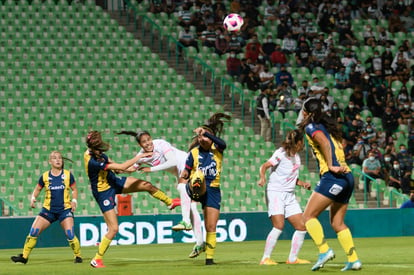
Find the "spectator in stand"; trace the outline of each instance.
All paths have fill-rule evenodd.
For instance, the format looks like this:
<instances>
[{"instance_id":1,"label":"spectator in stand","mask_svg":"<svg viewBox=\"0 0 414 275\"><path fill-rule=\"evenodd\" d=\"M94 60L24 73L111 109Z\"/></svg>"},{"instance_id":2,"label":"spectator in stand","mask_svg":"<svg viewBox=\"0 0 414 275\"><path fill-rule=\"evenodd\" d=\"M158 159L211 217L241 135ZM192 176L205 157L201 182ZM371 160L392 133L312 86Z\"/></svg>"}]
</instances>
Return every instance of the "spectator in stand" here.
<instances>
[{"instance_id":1,"label":"spectator in stand","mask_svg":"<svg viewBox=\"0 0 414 275\"><path fill-rule=\"evenodd\" d=\"M261 47L266 60L269 61L271 61L271 56L274 51L275 51L276 45L273 40L271 34L269 34L266 38L264 43L263 43Z\"/></svg>"},{"instance_id":2,"label":"spectator in stand","mask_svg":"<svg viewBox=\"0 0 414 275\"><path fill-rule=\"evenodd\" d=\"M252 91L256 91L260 89L260 78L251 71L249 71L248 74L247 78L245 80L246 85L248 89Z\"/></svg>"},{"instance_id":3,"label":"spectator in stand","mask_svg":"<svg viewBox=\"0 0 414 275\"><path fill-rule=\"evenodd\" d=\"M174 13L176 8L176 4L174 0L165 0L164 8L164 12L166 12L169 16L173 13Z\"/></svg>"},{"instance_id":4,"label":"spectator in stand","mask_svg":"<svg viewBox=\"0 0 414 275\"><path fill-rule=\"evenodd\" d=\"M348 49L349 50L345 50L345 54L344 55L341 59L341 62L344 67L348 69L352 67L353 65L357 64L357 61L353 55L352 51Z\"/></svg>"},{"instance_id":5,"label":"spectator in stand","mask_svg":"<svg viewBox=\"0 0 414 275\"><path fill-rule=\"evenodd\" d=\"M289 111L290 107L290 105L288 101L286 100L284 95L281 95L279 98L278 102L277 100L276 110L281 113L283 118L285 118L285 113ZM282 85L284 85L283 83Z\"/></svg>"},{"instance_id":6,"label":"spectator in stand","mask_svg":"<svg viewBox=\"0 0 414 275\"><path fill-rule=\"evenodd\" d=\"M292 33L293 32L289 31L288 32L283 39L282 44L282 50L287 54L291 54L295 52L297 48L297 41L292 37Z\"/></svg>"},{"instance_id":7,"label":"spectator in stand","mask_svg":"<svg viewBox=\"0 0 414 275\"><path fill-rule=\"evenodd\" d=\"M294 18L290 29L292 33L292 38L299 40L300 37L303 37L304 31L304 29L300 25L298 20Z\"/></svg>"},{"instance_id":8,"label":"spectator in stand","mask_svg":"<svg viewBox=\"0 0 414 275\"><path fill-rule=\"evenodd\" d=\"M149 11L152 13L156 14L164 11L163 9L163 5L164 5L162 0L151 0L150 3Z\"/></svg>"},{"instance_id":9,"label":"spectator in stand","mask_svg":"<svg viewBox=\"0 0 414 275\"><path fill-rule=\"evenodd\" d=\"M306 79L302 81L302 85L298 88L298 95L302 95L302 94L306 95L306 97L309 95L310 89L309 85L308 80L307 81Z\"/></svg>"},{"instance_id":10,"label":"spectator in stand","mask_svg":"<svg viewBox=\"0 0 414 275\"><path fill-rule=\"evenodd\" d=\"M178 24L183 27L189 27L192 23L192 17L193 19L192 13L190 10L190 5L187 1L187 3L183 3L181 7L182 7L182 9L178 14Z\"/></svg>"},{"instance_id":11,"label":"spectator in stand","mask_svg":"<svg viewBox=\"0 0 414 275\"><path fill-rule=\"evenodd\" d=\"M313 97L312 96L319 98L321 96L319 95L325 94L328 90L325 84L325 83L319 81L319 78L315 76L314 78L313 76L312 83L310 89L309 97Z\"/></svg>"},{"instance_id":12,"label":"spectator in stand","mask_svg":"<svg viewBox=\"0 0 414 275\"><path fill-rule=\"evenodd\" d=\"M210 48L214 48L217 36L216 30L215 29L214 24L211 23L207 25L207 29L205 30L201 33L201 37L202 45Z\"/></svg>"},{"instance_id":13,"label":"spectator in stand","mask_svg":"<svg viewBox=\"0 0 414 275\"><path fill-rule=\"evenodd\" d=\"M385 109L385 112L382 117L382 126L386 134L387 140L388 138L388 137L392 136L395 131L397 130L399 123L399 117L398 115L393 113L391 107L387 106Z\"/></svg>"},{"instance_id":14,"label":"spectator in stand","mask_svg":"<svg viewBox=\"0 0 414 275\"><path fill-rule=\"evenodd\" d=\"M399 151L397 154L397 158L400 164L401 168L409 172L411 172L411 171L413 167L413 159L411 154L409 153L404 144L400 144L399 147Z\"/></svg>"},{"instance_id":15,"label":"spectator in stand","mask_svg":"<svg viewBox=\"0 0 414 275\"><path fill-rule=\"evenodd\" d=\"M334 119L341 118L343 117L343 113L341 108L339 106L337 102L334 102L332 105L332 107L330 111L331 118L332 116Z\"/></svg>"},{"instance_id":16,"label":"spectator in stand","mask_svg":"<svg viewBox=\"0 0 414 275\"><path fill-rule=\"evenodd\" d=\"M264 67L264 71L259 74L260 82L260 88L263 89L274 83L275 77L273 73L269 71L269 69L268 65L265 65Z\"/></svg>"},{"instance_id":17,"label":"spectator in stand","mask_svg":"<svg viewBox=\"0 0 414 275\"><path fill-rule=\"evenodd\" d=\"M362 34L362 36L364 39L364 44L370 46L375 46L375 45L377 41L377 37L376 39L377 32L374 30L373 30L371 25L366 25L365 27L364 25L364 30Z\"/></svg>"},{"instance_id":18,"label":"spectator in stand","mask_svg":"<svg viewBox=\"0 0 414 275\"><path fill-rule=\"evenodd\" d=\"M350 21L347 17L346 19L345 13L342 11L338 13L338 18L335 22L336 24L335 28L336 32L338 32L339 36L338 38L340 45L353 45L357 43L357 39L356 39L352 30L351 29L351 25Z\"/></svg>"},{"instance_id":19,"label":"spectator in stand","mask_svg":"<svg viewBox=\"0 0 414 275\"><path fill-rule=\"evenodd\" d=\"M345 122L350 122L355 119L357 114L360 114L361 110L357 105L356 107L353 101L349 101L348 105L344 110Z\"/></svg>"},{"instance_id":20,"label":"spectator in stand","mask_svg":"<svg viewBox=\"0 0 414 275\"><path fill-rule=\"evenodd\" d=\"M369 5L367 10L368 16L371 19L375 19L375 22L378 23L379 21L380 20L384 18L383 13L382 15L381 9L378 8L377 3L376 1L371 1L370 5Z\"/></svg>"},{"instance_id":21,"label":"spectator in stand","mask_svg":"<svg viewBox=\"0 0 414 275\"><path fill-rule=\"evenodd\" d=\"M328 53L327 49L323 47L323 43L324 42L318 41L315 46L311 53L311 62L310 67L313 68L318 67L322 67L322 69L325 65L325 62L328 55Z\"/></svg>"},{"instance_id":22,"label":"spectator in stand","mask_svg":"<svg viewBox=\"0 0 414 275\"><path fill-rule=\"evenodd\" d=\"M390 16L388 22L388 28L389 32L393 34L393 33L400 32L405 32L404 24L400 18L399 14L397 14L393 12Z\"/></svg>"},{"instance_id":23,"label":"spectator in stand","mask_svg":"<svg viewBox=\"0 0 414 275\"><path fill-rule=\"evenodd\" d=\"M378 39L377 41L378 45L386 46L390 44L395 44L390 34L384 27L380 26L379 28L378 35Z\"/></svg>"},{"instance_id":24,"label":"spectator in stand","mask_svg":"<svg viewBox=\"0 0 414 275\"><path fill-rule=\"evenodd\" d=\"M264 55L265 55L262 49L262 46L258 39L258 38L257 34L253 34L249 43L248 42L245 48L246 51L255 51L258 57L259 54Z\"/></svg>"},{"instance_id":25,"label":"spectator in stand","mask_svg":"<svg viewBox=\"0 0 414 275\"><path fill-rule=\"evenodd\" d=\"M401 116L401 124L409 125L411 121L413 116L413 112L411 108L409 103L407 102L399 105L401 106L399 111Z\"/></svg>"},{"instance_id":26,"label":"spectator in stand","mask_svg":"<svg viewBox=\"0 0 414 275\"><path fill-rule=\"evenodd\" d=\"M338 71L342 64L340 59L336 52L337 51L330 51L327 56L324 62L324 68L326 73L331 75L335 75Z\"/></svg>"},{"instance_id":27,"label":"spectator in stand","mask_svg":"<svg viewBox=\"0 0 414 275\"><path fill-rule=\"evenodd\" d=\"M410 185L411 171L408 171L402 168L398 160L394 160L393 164L393 168L391 169L388 182L388 186L391 186L397 189L402 191L405 195L410 193Z\"/></svg>"},{"instance_id":28,"label":"spectator in stand","mask_svg":"<svg viewBox=\"0 0 414 275\"><path fill-rule=\"evenodd\" d=\"M381 172L381 165L380 160L376 158L376 154L374 152L370 151L368 154L368 158L365 159L362 164L362 171L366 174L372 178L376 179L378 178L383 179L383 176ZM371 180L367 177L365 180L366 185L364 189L368 192L372 191L371 190L370 185Z\"/></svg>"},{"instance_id":29,"label":"spectator in stand","mask_svg":"<svg viewBox=\"0 0 414 275\"><path fill-rule=\"evenodd\" d=\"M318 24L322 32L326 33L330 33L333 31L335 31L335 18L329 11L327 7L324 7L318 15Z\"/></svg>"},{"instance_id":30,"label":"spectator in stand","mask_svg":"<svg viewBox=\"0 0 414 275\"><path fill-rule=\"evenodd\" d=\"M199 52L198 43L192 31L190 31L190 27L189 26L185 26L183 30L180 31L179 36L179 42L185 47L193 47L195 48L197 52ZM181 51L181 48L180 49Z\"/></svg>"},{"instance_id":31,"label":"spectator in stand","mask_svg":"<svg viewBox=\"0 0 414 275\"><path fill-rule=\"evenodd\" d=\"M307 98L306 93L298 93L298 95L297 97L293 99L293 108L296 113L299 114L300 110L301 111L303 104Z\"/></svg>"},{"instance_id":32,"label":"spectator in stand","mask_svg":"<svg viewBox=\"0 0 414 275\"><path fill-rule=\"evenodd\" d=\"M270 57L270 61L273 66L278 68L279 70L281 67L282 66L287 66L289 65L288 62L285 52L283 52L280 45L278 44L276 44L274 51L271 53Z\"/></svg>"},{"instance_id":33,"label":"spectator in stand","mask_svg":"<svg viewBox=\"0 0 414 275\"><path fill-rule=\"evenodd\" d=\"M287 20L285 16L281 16L283 17L280 17L279 24L277 24L277 38L280 39L284 39L289 32L290 28L287 23Z\"/></svg>"},{"instance_id":34,"label":"spectator in stand","mask_svg":"<svg viewBox=\"0 0 414 275\"><path fill-rule=\"evenodd\" d=\"M349 88L350 84L349 76L346 72L345 69L346 68L342 66L339 70L335 75L335 83L334 87L338 89L344 89Z\"/></svg>"},{"instance_id":35,"label":"spectator in stand","mask_svg":"<svg viewBox=\"0 0 414 275\"><path fill-rule=\"evenodd\" d=\"M271 123L270 119L269 98L269 94L271 93L271 89L269 88L262 88L261 91L260 95L256 98L257 103L256 107L257 115L260 121L260 131L261 135L265 141L271 141Z\"/></svg>"},{"instance_id":36,"label":"spectator in stand","mask_svg":"<svg viewBox=\"0 0 414 275\"><path fill-rule=\"evenodd\" d=\"M353 148L353 158L351 163L355 163L361 166L364 160L367 156L369 151L371 150L370 145L366 143L362 136L359 136L356 143Z\"/></svg>"},{"instance_id":37,"label":"spectator in stand","mask_svg":"<svg viewBox=\"0 0 414 275\"><path fill-rule=\"evenodd\" d=\"M350 101L352 101L355 105L355 106L361 110L364 109L364 103L363 94L360 86L356 86L353 90L351 95L350 96Z\"/></svg>"},{"instance_id":38,"label":"spectator in stand","mask_svg":"<svg viewBox=\"0 0 414 275\"><path fill-rule=\"evenodd\" d=\"M406 10L405 8L404 10L400 16L400 19L403 24L404 29L408 32L410 32L414 31L414 22L412 6L412 0L411 2L411 6L407 6Z\"/></svg>"},{"instance_id":39,"label":"spectator in stand","mask_svg":"<svg viewBox=\"0 0 414 275\"><path fill-rule=\"evenodd\" d=\"M374 50L373 55L368 58L365 62L366 64L370 64L369 68L368 66L368 71L372 73L373 73L379 70L380 72L383 69L382 58L378 50Z\"/></svg>"},{"instance_id":40,"label":"spectator in stand","mask_svg":"<svg viewBox=\"0 0 414 275\"><path fill-rule=\"evenodd\" d=\"M382 174L383 172L385 182L388 183L389 181L389 179L390 173L393 167L393 163L396 158L393 154L387 153L385 153L382 158Z\"/></svg>"},{"instance_id":41,"label":"spectator in stand","mask_svg":"<svg viewBox=\"0 0 414 275\"><path fill-rule=\"evenodd\" d=\"M292 74L288 71L287 70L286 66L282 65L280 68L280 71L275 74L276 87L277 86L281 85L284 81L287 81L289 86L291 87L295 87L294 82L294 80Z\"/></svg>"},{"instance_id":42,"label":"spectator in stand","mask_svg":"<svg viewBox=\"0 0 414 275\"><path fill-rule=\"evenodd\" d=\"M297 67L310 67L311 63L311 51L306 41L302 40L303 41L300 41L298 49L296 50L295 57Z\"/></svg>"},{"instance_id":43,"label":"spectator in stand","mask_svg":"<svg viewBox=\"0 0 414 275\"><path fill-rule=\"evenodd\" d=\"M237 57L235 52L231 52L226 60L227 73L233 78L233 79L238 80L241 74L241 60L238 58Z\"/></svg>"},{"instance_id":44,"label":"spectator in stand","mask_svg":"<svg viewBox=\"0 0 414 275\"><path fill-rule=\"evenodd\" d=\"M235 34L234 32L230 34L230 41L228 43L228 47L227 52L232 52L232 51L236 53L237 54L242 52L242 44L238 38L236 32Z\"/></svg>"},{"instance_id":45,"label":"spectator in stand","mask_svg":"<svg viewBox=\"0 0 414 275\"><path fill-rule=\"evenodd\" d=\"M266 0L266 1L264 9L264 15L263 20L268 22L272 22L277 20L278 19L277 10L275 3L275 0Z\"/></svg>"},{"instance_id":46,"label":"spectator in stand","mask_svg":"<svg viewBox=\"0 0 414 275\"><path fill-rule=\"evenodd\" d=\"M218 37L216 38L215 45L215 53L221 56L227 52L229 48L229 43L224 34L223 33L219 33Z\"/></svg>"}]
</instances>

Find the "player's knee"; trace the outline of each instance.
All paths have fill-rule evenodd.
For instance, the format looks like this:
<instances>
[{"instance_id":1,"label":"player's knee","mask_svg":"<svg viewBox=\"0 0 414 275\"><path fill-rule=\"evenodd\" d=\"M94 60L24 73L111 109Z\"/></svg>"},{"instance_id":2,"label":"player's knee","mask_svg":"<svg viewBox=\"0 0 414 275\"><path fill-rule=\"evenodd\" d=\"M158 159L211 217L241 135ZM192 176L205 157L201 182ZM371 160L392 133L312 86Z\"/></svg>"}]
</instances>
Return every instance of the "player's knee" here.
<instances>
[{"instance_id":1,"label":"player's knee","mask_svg":"<svg viewBox=\"0 0 414 275\"><path fill-rule=\"evenodd\" d=\"M30 230L29 235L32 237L38 237L40 234L40 229L38 228L33 228L33 226Z\"/></svg>"},{"instance_id":2,"label":"player's knee","mask_svg":"<svg viewBox=\"0 0 414 275\"><path fill-rule=\"evenodd\" d=\"M71 229L67 229L65 232L66 235L68 240L73 240L75 236L74 230L73 228Z\"/></svg>"}]
</instances>

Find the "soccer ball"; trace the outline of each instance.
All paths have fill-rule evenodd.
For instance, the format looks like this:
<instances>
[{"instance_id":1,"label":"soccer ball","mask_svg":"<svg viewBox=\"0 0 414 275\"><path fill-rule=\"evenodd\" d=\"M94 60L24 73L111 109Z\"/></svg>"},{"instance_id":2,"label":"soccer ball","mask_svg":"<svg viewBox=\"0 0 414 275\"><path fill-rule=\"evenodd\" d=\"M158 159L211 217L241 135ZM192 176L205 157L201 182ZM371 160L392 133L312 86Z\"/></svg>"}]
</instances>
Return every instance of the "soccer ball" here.
<instances>
[{"instance_id":1,"label":"soccer ball","mask_svg":"<svg viewBox=\"0 0 414 275\"><path fill-rule=\"evenodd\" d=\"M238 31L240 30L244 22L243 18L239 15L235 13L231 13L226 16L223 22L223 25L224 29L231 32Z\"/></svg>"},{"instance_id":2,"label":"soccer ball","mask_svg":"<svg viewBox=\"0 0 414 275\"><path fill-rule=\"evenodd\" d=\"M201 170L197 169L191 176L190 178L189 185L191 195L190 196L192 200L197 201L198 201L205 195L206 191L206 186L204 174Z\"/></svg>"}]
</instances>

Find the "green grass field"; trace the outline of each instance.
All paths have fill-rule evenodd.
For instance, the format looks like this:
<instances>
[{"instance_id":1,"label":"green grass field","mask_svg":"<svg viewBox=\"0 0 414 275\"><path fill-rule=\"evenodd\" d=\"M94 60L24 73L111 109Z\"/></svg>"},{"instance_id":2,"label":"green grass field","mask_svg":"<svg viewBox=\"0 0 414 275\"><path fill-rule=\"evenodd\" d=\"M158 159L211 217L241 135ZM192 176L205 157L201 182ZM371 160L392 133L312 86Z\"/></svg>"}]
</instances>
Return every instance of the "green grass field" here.
<instances>
[{"instance_id":1,"label":"green grass field","mask_svg":"<svg viewBox=\"0 0 414 275\"><path fill-rule=\"evenodd\" d=\"M288 265L284 263L288 255L290 247L290 241L280 240L273 253L272 258L280 263L276 266L258 266L263 252L264 241L252 241L240 243L218 243L215 260L218 265L210 266L204 266L204 253L194 259L187 258L193 245L186 244L151 245L135 246L113 246L106 252L105 261L107 268L101 269L94 269L89 266L89 261L96 251L97 247L88 247L82 248L84 263L80 264L73 264L71 251L69 247L50 248L35 248L27 265L11 263L10 256L21 253L21 249L8 249L0 250L0 274L25 274L29 275L44 274L57 274L61 275L70 274L149 274L153 275L170 274L296 274L336 274L340 273L346 258L336 239L329 239L329 243L336 253L336 258L326 264L324 268L316 272L310 271L311 265ZM414 274L414 237L400 237L396 238L359 238L354 240L360 258L363 263L363 269L357 272L349 271L353 274ZM317 250L310 239L306 239L300 255L301 258L308 259L314 262L317 257Z\"/></svg>"}]
</instances>

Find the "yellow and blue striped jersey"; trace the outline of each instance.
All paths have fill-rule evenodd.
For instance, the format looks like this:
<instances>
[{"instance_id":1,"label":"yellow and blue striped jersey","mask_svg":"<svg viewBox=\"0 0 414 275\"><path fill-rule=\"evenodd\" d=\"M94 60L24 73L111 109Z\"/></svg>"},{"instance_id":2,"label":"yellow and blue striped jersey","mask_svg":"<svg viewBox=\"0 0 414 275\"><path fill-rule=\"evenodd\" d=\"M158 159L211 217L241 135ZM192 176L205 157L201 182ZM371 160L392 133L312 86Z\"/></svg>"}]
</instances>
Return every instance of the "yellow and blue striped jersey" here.
<instances>
[{"instance_id":1,"label":"yellow and blue striped jersey","mask_svg":"<svg viewBox=\"0 0 414 275\"><path fill-rule=\"evenodd\" d=\"M191 171L191 175L198 169L202 170L205 177L206 185L213 187L220 187L220 177L222 170L222 165L223 155L221 151L216 148L215 144L213 144L210 150L207 151L200 147L193 148L187 158L186 163L186 169Z\"/></svg>"},{"instance_id":2,"label":"yellow and blue striped jersey","mask_svg":"<svg viewBox=\"0 0 414 275\"><path fill-rule=\"evenodd\" d=\"M70 195L71 191L71 187L76 183L74 177L70 171L64 169L60 175L56 176L52 175L50 171L44 172L40 178L38 184L41 188L45 188L45 196L43 204L43 207L48 210L54 212L58 212L67 209L71 208L71 197Z\"/></svg>"},{"instance_id":3,"label":"yellow and blue striped jersey","mask_svg":"<svg viewBox=\"0 0 414 275\"><path fill-rule=\"evenodd\" d=\"M339 166L346 167L347 171L345 172L351 172L351 170L348 166L346 162L344 151L341 141L336 140L329 134L324 125L316 123L309 123L305 128L306 136L309 143L313 151L318 163L319 170L321 175L329 171L327 163L318 144L313 140L313 136L318 132L322 132L327 139L331 147L332 151L332 162L333 166Z\"/></svg>"},{"instance_id":4,"label":"yellow and blue striped jersey","mask_svg":"<svg viewBox=\"0 0 414 275\"><path fill-rule=\"evenodd\" d=\"M116 179L116 176L112 170L107 170L107 166L109 162L108 156L103 153L99 159L94 156L88 149L84 154L84 162L86 173L88 176L91 185L92 193L107 191L111 187L110 183L114 183Z\"/></svg>"}]
</instances>

